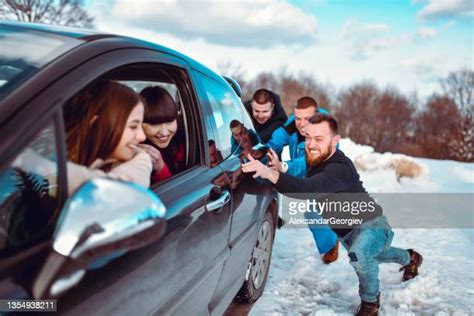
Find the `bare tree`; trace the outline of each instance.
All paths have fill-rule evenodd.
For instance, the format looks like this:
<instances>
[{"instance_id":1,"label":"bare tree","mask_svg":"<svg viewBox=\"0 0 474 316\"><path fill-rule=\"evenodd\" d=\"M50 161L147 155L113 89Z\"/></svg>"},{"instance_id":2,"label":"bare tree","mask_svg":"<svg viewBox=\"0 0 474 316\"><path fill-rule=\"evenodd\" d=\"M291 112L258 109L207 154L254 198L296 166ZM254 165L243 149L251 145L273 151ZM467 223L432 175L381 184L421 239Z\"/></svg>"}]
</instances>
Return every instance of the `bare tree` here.
<instances>
[{"instance_id":1,"label":"bare tree","mask_svg":"<svg viewBox=\"0 0 474 316\"><path fill-rule=\"evenodd\" d=\"M461 68L460 70L453 72L449 73L447 77L441 80L441 85L446 95L453 99L456 103L462 112L468 110L471 112L474 110L474 71L470 69L466 68Z\"/></svg>"},{"instance_id":2,"label":"bare tree","mask_svg":"<svg viewBox=\"0 0 474 316\"><path fill-rule=\"evenodd\" d=\"M459 135L461 116L458 108L453 99L446 96L433 95L428 99L424 111L420 112L416 118L415 138L417 143L423 147L424 152L427 157L438 159L448 159L453 158L450 152L450 142L457 140Z\"/></svg>"},{"instance_id":3,"label":"bare tree","mask_svg":"<svg viewBox=\"0 0 474 316\"><path fill-rule=\"evenodd\" d=\"M379 97L380 93L376 85L371 82L363 82L351 86L347 89L343 90L339 93L338 100L339 105L335 112L340 128L340 132L343 137L349 137L357 143L369 145L376 147L376 143L373 137L374 128L373 126L375 119L373 116L373 110L376 106L377 98Z\"/></svg>"},{"instance_id":4,"label":"bare tree","mask_svg":"<svg viewBox=\"0 0 474 316\"><path fill-rule=\"evenodd\" d=\"M14 20L26 22L41 23L65 26L84 27L89 28L93 27L94 18L90 16L84 8L81 0L0 0L0 18L10 20Z\"/></svg>"},{"instance_id":5,"label":"bare tree","mask_svg":"<svg viewBox=\"0 0 474 316\"><path fill-rule=\"evenodd\" d=\"M219 61L217 64L217 72L224 76L226 76L230 77L238 82L243 92L245 89L246 84L245 77L245 72L242 67L242 66L238 64L234 64L231 60L227 60L225 61Z\"/></svg>"},{"instance_id":6,"label":"bare tree","mask_svg":"<svg viewBox=\"0 0 474 316\"><path fill-rule=\"evenodd\" d=\"M474 125L473 114L471 111L467 111L462 117L459 123L459 130L456 138L452 139L449 145L453 159L461 161L470 162L474 162Z\"/></svg>"},{"instance_id":7,"label":"bare tree","mask_svg":"<svg viewBox=\"0 0 474 316\"><path fill-rule=\"evenodd\" d=\"M329 109L331 105L328 88L319 83L310 75L303 73L296 76L288 72L286 68L282 68L275 73L267 72L261 73L248 83L244 92L244 95L249 99L257 89L264 88L271 90L280 95L282 103L287 114L292 114L294 105L298 99L304 96L310 96L316 99L320 106Z\"/></svg>"},{"instance_id":8,"label":"bare tree","mask_svg":"<svg viewBox=\"0 0 474 316\"><path fill-rule=\"evenodd\" d=\"M414 107L410 100L396 89L392 87L387 88L382 91L372 82L364 82L354 85L343 91L339 94L339 105L335 112L339 124L342 137L349 137L357 143L370 145L378 151L403 151L405 144L410 141L413 130L413 124L412 119L414 111Z\"/></svg>"},{"instance_id":9,"label":"bare tree","mask_svg":"<svg viewBox=\"0 0 474 316\"><path fill-rule=\"evenodd\" d=\"M474 150L473 146L474 140L474 120L473 116L474 112L474 70L467 68L462 68L456 71L449 73L447 77L440 80L443 89L446 95L453 99L459 110L460 117L459 118L457 128L457 133L451 137L449 145L451 155L453 159L470 162L474 160Z\"/></svg>"}]
</instances>

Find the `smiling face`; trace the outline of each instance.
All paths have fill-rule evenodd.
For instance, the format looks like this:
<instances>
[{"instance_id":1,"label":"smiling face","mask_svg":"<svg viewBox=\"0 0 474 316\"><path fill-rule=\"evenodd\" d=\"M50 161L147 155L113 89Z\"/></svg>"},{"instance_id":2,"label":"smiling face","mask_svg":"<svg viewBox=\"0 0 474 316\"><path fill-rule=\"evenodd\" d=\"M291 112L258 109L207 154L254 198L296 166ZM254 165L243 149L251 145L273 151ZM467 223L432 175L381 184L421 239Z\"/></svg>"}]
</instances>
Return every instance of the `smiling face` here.
<instances>
[{"instance_id":1,"label":"smiling face","mask_svg":"<svg viewBox=\"0 0 474 316\"><path fill-rule=\"evenodd\" d=\"M158 124L152 124L144 123L143 126L147 139L160 149L164 149L167 148L177 131L178 126L177 125L177 120L175 120Z\"/></svg>"},{"instance_id":2,"label":"smiling face","mask_svg":"<svg viewBox=\"0 0 474 316\"><path fill-rule=\"evenodd\" d=\"M254 118L259 124L263 124L268 121L271 117L273 113L274 106L271 102L267 102L262 104L257 103L256 101L252 101L251 105L252 107L252 114Z\"/></svg>"},{"instance_id":3,"label":"smiling face","mask_svg":"<svg viewBox=\"0 0 474 316\"><path fill-rule=\"evenodd\" d=\"M308 120L317 112L316 108L311 106L311 107L306 108L302 109L295 108L294 112L295 118L295 124L297 129L300 134L300 135L304 136L306 131L306 128L308 124Z\"/></svg>"},{"instance_id":4,"label":"smiling face","mask_svg":"<svg viewBox=\"0 0 474 316\"><path fill-rule=\"evenodd\" d=\"M305 145L306 157L307 163L311 166L317 165L328 158L336 151L336 147L339 141L340 136L335 134L331 130L329 124L326 122L322 122L317 124L308 124L306 128L305 139Z\"/></svg>"},{"instance_id":5,"label":"smiling face","mask_svg":"<svg viewBox=\"0 0 474 316\"><path fill-rule=\"evenodd\" d=\"M138 144L142 142L146 139L142 126L143 119L144 115L144 107L143 103L139 102L133 109L130 113L127 119L126 124L119 143L109 158L120 161L127 161L131 159L137 152Z\"/></svg>"}]
</instances>

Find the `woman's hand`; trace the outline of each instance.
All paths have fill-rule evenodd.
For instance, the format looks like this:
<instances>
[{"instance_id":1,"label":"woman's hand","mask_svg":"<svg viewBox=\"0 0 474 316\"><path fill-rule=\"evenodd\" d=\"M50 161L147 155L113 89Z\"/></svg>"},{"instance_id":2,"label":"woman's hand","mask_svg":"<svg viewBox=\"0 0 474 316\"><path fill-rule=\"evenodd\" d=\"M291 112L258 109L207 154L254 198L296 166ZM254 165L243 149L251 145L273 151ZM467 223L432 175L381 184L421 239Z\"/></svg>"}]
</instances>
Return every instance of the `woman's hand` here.
<instances>
[{"instance_id":1,"label":"woman's hand","mask_svg":"<svg viewBox=\"0 0 474 316\"><path fill-rule=\"evenodd\" d=\"M153 170L159 172L164 166L164 161L160 152L158 149L150 145L146 144L139 144L139 147L142 149L151 157L153 166Z\"/></svg>"}]
</instances>

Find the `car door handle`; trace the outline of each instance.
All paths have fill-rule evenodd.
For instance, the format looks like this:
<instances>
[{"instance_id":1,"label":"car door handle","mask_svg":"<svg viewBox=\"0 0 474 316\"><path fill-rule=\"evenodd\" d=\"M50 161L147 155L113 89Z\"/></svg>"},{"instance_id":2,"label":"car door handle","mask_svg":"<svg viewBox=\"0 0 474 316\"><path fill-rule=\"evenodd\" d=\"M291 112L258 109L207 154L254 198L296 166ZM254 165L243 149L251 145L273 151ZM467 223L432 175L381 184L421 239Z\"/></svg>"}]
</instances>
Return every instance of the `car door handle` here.
<instances>
[{"instance_id":1,"label":"car door handle","mask_svg":"<svg viewBox=\"0 0 474 316\"><path fill-rule=\"evenodd\" d=\"M230 201L231 197L231 195L229 191L225 190L223 191L222 191L220 195L216 200L210 201L210 202L206 204L206 209L208 212L215 211L220 209Z\"/></svg>"}]
</instances>

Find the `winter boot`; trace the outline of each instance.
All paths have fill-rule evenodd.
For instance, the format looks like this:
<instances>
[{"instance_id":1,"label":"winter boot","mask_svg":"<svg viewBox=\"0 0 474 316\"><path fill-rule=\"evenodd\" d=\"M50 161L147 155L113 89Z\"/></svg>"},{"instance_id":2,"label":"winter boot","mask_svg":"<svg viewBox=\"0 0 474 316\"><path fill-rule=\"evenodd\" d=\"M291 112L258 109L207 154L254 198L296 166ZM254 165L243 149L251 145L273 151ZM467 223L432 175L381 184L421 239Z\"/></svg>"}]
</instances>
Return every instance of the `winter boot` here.
<instances>
[{"instance_id":1,"label":"winter boot","mask_svg":"<svg viewBox=\"0 0 474 316\"><path fill-rule=\"evenodd\" d=\"M380 295L381 294L377 295L377 301L375 302L368 302L362 301L358 308L356 316L377 316L380 306Z\"/></svg>"},{"instance_id":2,"label":"winter boot","mask_svg":"<svg viewBox=\"0 0 474 316\"><path fill-rule=\"evenodd\" d=\"M329 264L337 260L338 259L338 255L339 241L336 241L336 243L334 247L323 255L322 258L322 259L325 264Z\"/></svg>"},{"instance_id":3,"label":"winter boot","mask_svg":"<svg viewBox=\"0 0 474 316\"><path fill-rule=\"evenodd\" d=\"M423 259L423 257L418 253L412 249L407 250L410 255L411 260L409 264L405 266L401 267L399 271L404 271L403 277L403 281L406 281L411 279L417 276L418 274L418 269L422 263Z\"/></svg>"}]
</instances>

